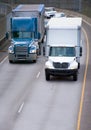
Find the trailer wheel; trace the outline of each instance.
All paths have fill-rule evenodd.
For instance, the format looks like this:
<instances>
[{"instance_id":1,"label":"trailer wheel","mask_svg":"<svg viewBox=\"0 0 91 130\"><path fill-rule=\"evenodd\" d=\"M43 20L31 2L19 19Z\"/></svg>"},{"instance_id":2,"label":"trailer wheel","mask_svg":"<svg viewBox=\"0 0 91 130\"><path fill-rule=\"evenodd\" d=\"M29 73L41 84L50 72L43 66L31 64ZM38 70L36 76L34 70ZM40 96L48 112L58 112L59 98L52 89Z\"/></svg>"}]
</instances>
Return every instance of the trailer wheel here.
<instances>
[{"instance_id":1,"label":"trailer wheel","mask_svg":"<svg viewBox=\"0 0 91 130\"><path fill-rule=\"evenodd\" d=\"M51 80L50 79L50 74L49 73L45 71L45 76L47 81Z\"/></svg>"},{"instance_id":2,"label":"trailer wheel","mask_svg":"<svg viewBox=\"0 0 91 130\"><path fill-rule=\"evenodd\" d=\"M77 81L78 77L77 73L76 75L75 73L73 76L73 81Z\"/></svg>"}]
</instances>

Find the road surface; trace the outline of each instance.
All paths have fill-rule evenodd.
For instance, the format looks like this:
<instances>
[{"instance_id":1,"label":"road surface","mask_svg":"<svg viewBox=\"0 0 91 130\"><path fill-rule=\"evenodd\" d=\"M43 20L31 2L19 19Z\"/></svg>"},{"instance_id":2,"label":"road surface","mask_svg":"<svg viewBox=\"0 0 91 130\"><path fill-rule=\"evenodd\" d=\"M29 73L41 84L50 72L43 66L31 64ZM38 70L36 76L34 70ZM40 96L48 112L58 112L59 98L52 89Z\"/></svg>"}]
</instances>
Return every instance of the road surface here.
<instances>
[{"instance_id":1,"label":"road surface","mask_svg":"<svg viewBox=\"0 0 91 130\"><path fill-rule=\"evenodd\" d=\"M81 67L79 71L78 77L78 81L74 82L72 78L52 77L50 81L46 81L45 78L44 68L45 60L46 60L44 56L42 55L38 57L37 63L18 63L10 64L8 60L8 57L4 56L4 60L1 61L0 66L0 130L62 130L74 130L78 129L79 130L80 124L79 126L80 122L79 110L81 103L82 92L83 88L85 88L84 80L86 80L86 83L90 83L90 78L86 79L84 78L85 74L87 57L87 39L86 35L83 30L82 36L83 44L82 43L83 49L83 55L81 58ZM87 26L83 24L83 26L86 30ZM4 51L5 55L7 55L7 51Z\"/></svg>"}]
</instances>

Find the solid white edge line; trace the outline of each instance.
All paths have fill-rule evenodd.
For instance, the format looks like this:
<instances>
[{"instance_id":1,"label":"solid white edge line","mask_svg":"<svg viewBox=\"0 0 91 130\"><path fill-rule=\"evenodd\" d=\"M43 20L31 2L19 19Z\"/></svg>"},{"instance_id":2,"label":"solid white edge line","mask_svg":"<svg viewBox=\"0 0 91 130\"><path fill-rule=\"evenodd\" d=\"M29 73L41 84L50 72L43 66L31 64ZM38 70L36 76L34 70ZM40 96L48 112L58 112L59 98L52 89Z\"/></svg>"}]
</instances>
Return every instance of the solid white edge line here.
<instances>
[{"instance_id":1,"label":"solid white edge line","mask_svg":"<svg viewBox=\"0 0 91 130\"><path fill-rule=\"evenodd\" d=\"M0 37L0 41L2 41L5 37L4 35L1 39Z\"/></svg>"},{"instance_id":2,"label":"solid white edge line","mask_svg":"<svg viewBox=\"0 0 91 130\"><path fill-rule=\"evenodd\" d=\"M4 62L8 57L7 55L0 63L0 64L4 63Z\"/></svg>"},{"instance_id":3,"label":"solid white edge line","mask_svg":"<svg viewBox=\"0 0 91 130\"><path fill-rule=\"evenodd\" d=\"M24 106L24 102L23 102L20 107L18 111L18 113L22 113L21 112Z\"/></svg>"}]
</instances>

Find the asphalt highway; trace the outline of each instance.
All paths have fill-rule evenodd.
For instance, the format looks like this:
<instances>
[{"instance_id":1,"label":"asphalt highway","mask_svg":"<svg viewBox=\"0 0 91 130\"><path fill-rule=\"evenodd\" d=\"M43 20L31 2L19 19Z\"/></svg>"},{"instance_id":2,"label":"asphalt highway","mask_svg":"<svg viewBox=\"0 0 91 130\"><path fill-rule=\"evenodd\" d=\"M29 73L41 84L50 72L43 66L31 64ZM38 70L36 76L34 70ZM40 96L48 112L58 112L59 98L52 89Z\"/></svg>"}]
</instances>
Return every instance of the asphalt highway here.
<instances>
[{"instance_id":1,"label":"asphalt highway","mask_svg":"<svg viewBox=\"0 0 91 130\"><path fill-rule=\"evenodd\" d=\"M38 59L36 63L18 63L10 64L8 60L7 51L8 45L8 41L5 42L7 42L7 46L3 48L0 52L0 130L55 130L91 130L91 124L90 126L91 118L91 94L90 89L91 83L90 85L91 79L91 65L90 48L91 35L90 37L91 31L90 27L91 28L88 24L83 22L82 39L83 54L81 58L81 67L79 71L78 77L78 81L74 82L71 78L55 77L51 77L51 81L46 81L45 79L44 66L46 58L42 55L38 57Z\"/></svg>"}]
</instances>

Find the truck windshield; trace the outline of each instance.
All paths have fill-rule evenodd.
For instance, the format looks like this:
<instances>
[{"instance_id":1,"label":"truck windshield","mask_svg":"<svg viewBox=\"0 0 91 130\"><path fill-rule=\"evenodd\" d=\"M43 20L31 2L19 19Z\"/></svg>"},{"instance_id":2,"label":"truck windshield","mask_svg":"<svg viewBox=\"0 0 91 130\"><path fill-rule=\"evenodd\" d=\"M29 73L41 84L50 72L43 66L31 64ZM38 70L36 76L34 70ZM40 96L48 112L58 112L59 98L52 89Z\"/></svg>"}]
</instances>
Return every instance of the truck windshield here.
<instances>
[{"instance_id":1,"label":"truck windshield","mask_svg":"<svg viewBox=\"0 0 91 130\"><path fill-rule=\"evenodd\" d=\"M74 57L75 55L75 48L73 47L50 47L50 51L49 56L61 56L59 57L63 56L67 57L65 56L70 57Z\"/></svg>"},{"instance_id":2,"label":"truck windshield","mask_svg":"<svg viewBox=\"0 0 91 130\"><path fill-rule=\"evenodd\" d=\"M12 38L34 38L34 32L25 32L13 31L12 34Z\"/></svg>"}]
</instances>

